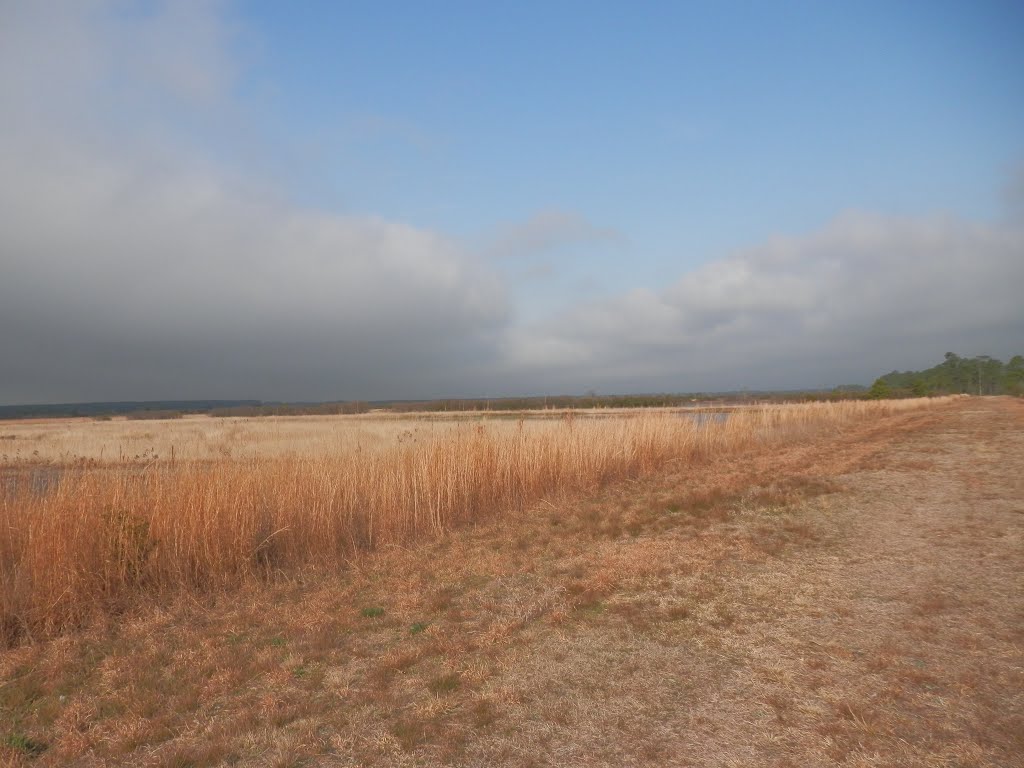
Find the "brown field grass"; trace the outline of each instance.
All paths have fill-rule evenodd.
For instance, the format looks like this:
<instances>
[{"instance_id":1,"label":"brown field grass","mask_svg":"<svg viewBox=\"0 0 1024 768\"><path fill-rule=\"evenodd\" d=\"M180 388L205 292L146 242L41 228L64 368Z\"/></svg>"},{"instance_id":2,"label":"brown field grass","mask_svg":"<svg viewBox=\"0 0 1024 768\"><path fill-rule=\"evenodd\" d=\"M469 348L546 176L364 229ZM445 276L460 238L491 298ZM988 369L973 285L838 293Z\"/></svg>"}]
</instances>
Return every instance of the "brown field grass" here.
<instances>
[{"instance_id":1,"label":"brown field grass","mask_svg":"<svg viewBox=\"0 0 1024 768\"><path fill-rule=\"evenodd\" d=\"M120 416L102 420L82 417L22 419L0 422L0 467L63 466L77 464L120 466L172 460L208 460L309 456L321 456L338 452L388 450L400 443L442 437L469 424L481 424L493 431L522 430L529 434L548 432L570 414L579 421L633 418L642 415L672 416L757 409L757 404L724 404L709 406L634 409L606 408L573 411L562 409L512 411L436 412L402 412L373 411L367 414L242 417L212 417L205 415L187 415L171 420L133 420Z\"/></svg>"},{"instance_id":2,"label":"brown field grass","mask_svg":"<svg viewBox=\"0 0 1024 768\"><path fill-rule=\"evenodd\" d=\"M267 580L248 578L227 590L174 590L117 614L98 611L78 631L0 651L0 763L21 766L554 766L681 765L704 766L1007 766L1024 764L1024 587L1019 566L1024 552L1024 402L966 399L935 407L799 427L691 461L670 461L658 471L578 493L556 494L409 546L388 546L353 558L344 569L301 569Z\"/></svg>"},{"instance_id":3,"label":"brown field grass","mask_svg":"<svg viewBox=\"0 0 1024 768\"><path fill-rule=\"evenodd\" d=\"M528 427L522 422L475 423L437 433L416 434L372 451L350 443L348 449L301 455L179 461L156 457L143 464L73 464L49 470L40 483L36 469L13 470L0 497L0 640L9 643L25 638L49 636L80 624L98 612L119 612L142 595L216 589L306 568L337 569L362 552L385 546L414 544L460 525L517 510L541 499L582 493L613 481L642 476L672 463L687 466L749 450L761 450L860 421L941 404L944 399L775 406L735 412L725 422L660 414L596 420L573 417ZM164 423L148 423L146 429L159 430Z\"/></svg>"},{"instance_id":4,"label":"brown field grass","mask_svg":"<svg viewBox=\"0 0 1024 768\"><path fill-rule=\"evenodd\" d=\"M178 419L157 421L131 420L119 417L108 420L81 418L0 421L0 465L11 467L22 466L88 464L111 466L177 460L204 460L312 456L357 450L387 449L415 438L437 437L463 425L469 417L483 422L487 415L459 416L394 415L382 414L364 415L241 417L212 417L204 415L188 415Z\"/></svg>"}]
</instances>

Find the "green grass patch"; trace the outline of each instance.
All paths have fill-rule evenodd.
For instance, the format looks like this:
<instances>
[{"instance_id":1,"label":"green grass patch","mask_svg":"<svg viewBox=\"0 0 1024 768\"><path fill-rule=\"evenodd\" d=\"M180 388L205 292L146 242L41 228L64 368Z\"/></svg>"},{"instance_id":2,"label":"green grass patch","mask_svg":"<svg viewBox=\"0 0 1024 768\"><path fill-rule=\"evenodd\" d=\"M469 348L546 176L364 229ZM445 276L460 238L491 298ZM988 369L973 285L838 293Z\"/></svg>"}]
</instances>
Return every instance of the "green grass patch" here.
<instances>
[{"instance_id":1,"label":"green grass patch","mask_svg":"<svg viewBox=\"0 0 1024 768\"><path fill-rule=\"evenodd\" d=\"M5 736L4 743L9 747L22 752L31 756L37 756L46 751L48 745L42 742L31 738L21 733L13 733Z\"/></svg>"}]
</instances>

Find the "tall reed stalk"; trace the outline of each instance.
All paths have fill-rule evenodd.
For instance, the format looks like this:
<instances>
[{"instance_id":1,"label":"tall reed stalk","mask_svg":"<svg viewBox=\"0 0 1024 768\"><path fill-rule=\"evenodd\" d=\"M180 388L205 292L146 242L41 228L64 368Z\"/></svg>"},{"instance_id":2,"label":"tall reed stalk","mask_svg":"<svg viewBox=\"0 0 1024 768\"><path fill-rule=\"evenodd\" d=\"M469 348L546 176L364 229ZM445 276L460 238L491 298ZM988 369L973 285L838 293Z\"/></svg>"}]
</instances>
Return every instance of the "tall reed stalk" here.
<instances>
[{"instance_id":1,"label":"tall reed stalk","mask_svg":"<svg viewBox=\"0 0 1024 768\"><path fill-rule=\"evenodd\" d=\"M409 544L441 534L452 527L521 509L547 496L584 493L602 484L653 472L671 463L686 465L796 439L814 432L939 401L915 400L776 406L736 412L723 421L663 414L594 420L568 417L548 430L500 429L471 424L453 432L385 450L307 457L156 463L148 467L68 469L47 489L33 489L22 483L0 495L0 638L9 642L24 634L49 635L78 624L97 611L119 611L141 595L219 588L307 567L338 568L360 551L391 544Z\"/></svg>"}]
</instances>

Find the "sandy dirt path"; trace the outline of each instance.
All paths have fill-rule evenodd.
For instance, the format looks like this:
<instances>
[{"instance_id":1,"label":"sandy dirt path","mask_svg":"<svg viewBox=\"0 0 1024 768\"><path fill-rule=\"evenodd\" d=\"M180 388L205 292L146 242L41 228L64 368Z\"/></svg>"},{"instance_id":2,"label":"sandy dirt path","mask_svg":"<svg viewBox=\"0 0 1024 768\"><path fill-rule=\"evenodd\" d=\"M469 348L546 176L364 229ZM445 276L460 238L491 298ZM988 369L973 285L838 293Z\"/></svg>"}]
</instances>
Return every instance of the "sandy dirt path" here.
<instances>
[{"instance_id":1,"label":"sandy dirt path","mask_svg":"<svg viewBox=\"0 0 1024 768\"><path fill-rule=\"evenodd\" d=\"M853 471L837 476L843 491L805 501L789 518L789 527L805 525L803 541L762 561L743 552L748 537L773 534L760 522L767 510L759 505L706 532L708 539L739 541L710 567L681 578L674 572L642 580L608 598L609 615L527 647L505 673L505 682L517 692L518 733L475 744L475 763L736 766L1024 766L1024 403L1000 399L971 400L885 442ZM652 612L670 594L691 596L686 617L667 631L614 620L613 616Z\"/></svg>"}]
</instances>

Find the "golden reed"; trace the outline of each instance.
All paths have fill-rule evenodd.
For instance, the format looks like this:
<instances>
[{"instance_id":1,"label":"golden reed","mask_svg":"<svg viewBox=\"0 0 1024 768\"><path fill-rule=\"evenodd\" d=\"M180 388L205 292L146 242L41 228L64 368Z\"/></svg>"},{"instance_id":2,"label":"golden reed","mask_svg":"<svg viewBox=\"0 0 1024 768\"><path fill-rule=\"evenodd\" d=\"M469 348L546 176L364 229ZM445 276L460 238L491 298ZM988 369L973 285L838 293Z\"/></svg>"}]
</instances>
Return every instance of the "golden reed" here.
<instances>
[{"instance_id":1,"label":"golden reed","mask_svg":"<svg viewBox=\"0 0 1024 768\"><path fill-rule=\"evenodd\" d=\"M0 641L54 634L84 621L97 611L119 611L141 595L218 588L307 567L338 568L357 553L390 544L410 544L465 523L523 508L545 497L586 492L605 483L650 473L672 462L686 464L798 439L820 430L942 402L937 399L772 406L733 412L727 419L691 418L675 413L647 413L604 419L567 417L546 431L476 424L385 450L301 457L154 463L148 466L64 468L42 489L20 481L0 492Z\"/></svg>"}]
</instances>

